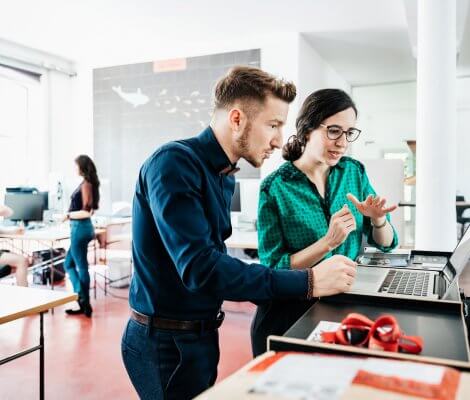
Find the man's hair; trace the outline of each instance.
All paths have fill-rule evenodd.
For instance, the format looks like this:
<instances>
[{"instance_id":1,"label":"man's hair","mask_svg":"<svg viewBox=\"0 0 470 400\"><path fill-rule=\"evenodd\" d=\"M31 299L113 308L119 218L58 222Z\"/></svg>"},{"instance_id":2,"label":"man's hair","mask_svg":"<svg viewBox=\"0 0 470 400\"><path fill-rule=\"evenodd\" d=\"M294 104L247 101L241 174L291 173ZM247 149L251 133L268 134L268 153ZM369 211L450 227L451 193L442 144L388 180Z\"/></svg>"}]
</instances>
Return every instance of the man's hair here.
<instances>
[{"instance_id":1,"label":"man's hair","mask_svg":"<svg viewBox=\"0 0 470 400\"><path fill-rule=\"evenodd\" d=\"M269 95L273 96L290 104L296 98L296 87L292 82L288 82L278 78L258 68L246 66L235 66L229 70L227 74L222 78L218 82L215 89L215 109L225 109L239 102L244 106L244 111L248 111L257 105L252 103L263 104Z\"/></svg>"}]
</instances>

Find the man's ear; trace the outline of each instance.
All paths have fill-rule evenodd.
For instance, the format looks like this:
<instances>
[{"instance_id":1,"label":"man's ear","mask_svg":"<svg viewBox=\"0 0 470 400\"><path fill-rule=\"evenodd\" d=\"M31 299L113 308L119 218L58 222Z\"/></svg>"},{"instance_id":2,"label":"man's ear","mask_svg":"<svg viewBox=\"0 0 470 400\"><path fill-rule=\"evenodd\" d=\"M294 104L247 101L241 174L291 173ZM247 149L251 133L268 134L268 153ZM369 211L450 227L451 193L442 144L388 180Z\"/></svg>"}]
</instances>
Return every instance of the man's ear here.
<instances>
[{"instance_id":1,"label":"man's ear","mask_svg":"<svg viewBox=\"0 0 470 400\"><path fill-rule=\"evenodd\" d=\"M243 122L244 116L243 112L238 108L233 108L229 111L228 115L229 123L232 130L232 131L237 132L239 131Z\"/></svg>"}]
</instances>

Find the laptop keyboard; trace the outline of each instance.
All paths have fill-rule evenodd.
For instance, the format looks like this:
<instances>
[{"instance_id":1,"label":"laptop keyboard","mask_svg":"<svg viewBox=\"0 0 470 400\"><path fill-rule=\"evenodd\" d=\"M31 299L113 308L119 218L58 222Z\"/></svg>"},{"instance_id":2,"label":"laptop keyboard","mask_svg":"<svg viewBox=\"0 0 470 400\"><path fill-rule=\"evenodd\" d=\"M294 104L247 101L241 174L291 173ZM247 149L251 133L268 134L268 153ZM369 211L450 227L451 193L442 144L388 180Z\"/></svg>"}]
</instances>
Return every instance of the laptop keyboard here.
<instances>
[{"instance_id":1,"label":"laptop keyboard","mask_svg":"<svg viewBox=\"0 0 470 400\"><path fill-rule=\"evenodd\" d=\"M379 291L387 293L418 296L426 296L428 295L427 291L429 283L430 276L429 272L399 271L390 270L388 273Z\"/></svg>"}]
</instances>

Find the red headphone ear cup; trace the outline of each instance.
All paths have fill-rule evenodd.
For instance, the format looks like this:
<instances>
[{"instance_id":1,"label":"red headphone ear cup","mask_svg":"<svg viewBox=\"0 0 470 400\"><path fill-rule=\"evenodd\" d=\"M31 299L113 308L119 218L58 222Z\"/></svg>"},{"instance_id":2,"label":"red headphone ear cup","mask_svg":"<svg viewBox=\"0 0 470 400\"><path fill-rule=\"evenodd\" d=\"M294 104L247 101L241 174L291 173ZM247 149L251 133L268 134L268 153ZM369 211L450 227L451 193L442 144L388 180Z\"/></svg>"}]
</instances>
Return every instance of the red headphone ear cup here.
<instances>
[{"instance_id":1,"label":"red headphone ear cup","mask_svg":"<svg viewBox=\"0 0 470 400\"><path fill-rule=\"evenodd\" d=\"M423 346L423 340L421 337L417 336L410 336L402 335L399 341L399 348L404 351L410 353L414 354L418 354L422 352Z\"/></svg>"},{"instance_id":2,"label":"red headphone ear cup","mask_svg":"<svg viewBox=\"0 0 470 400\"><path fill-rule=\"evenodd\" d=\"M374 321L361 314L355 313L350 313L343 319L342 324L353 325L369 326L369 327L373 326L374 322Z\"/></svg>"},{"instance_id":3,"label":"red headphone ear cup","mask_svg":"<svg viewBox=\"0 0 470 400\"><path fill-rule=\"evenodd\" d=\"M398 340L400 336L400 331L398 323L394 317L390 315L385 315L378 318L375 322L371 329L369 344L369 348L374 349L396 352L398 351Z\"/></svg>"},{"instance_id":4,"label":"red headphone ear cup","mask_svg":"<svg viewBox=\"0 0 470 400\"><path fill-rule=\"evenodd\" d=\"M369 337L369 328L373 325L373 321L363 315L356 313L351 313L346 316L341 323L341 327L336 331L336 339L338 343L346 345L361 345L366 343ZM357 343L352 343L352 338L355 334L354 330L357 330L356 335L359 335ZM368 332L364 332L364 336L361 335L361 329ZM346 337L348 331L351 337ZM346 325L347 329L343 329Z\"/></svg>"},{"instance_id":5,"label":"red headphone ear cup","mask_svg":"<svg viewBox=\"0 0 470 400\"><path fill-rule=\"evenodd\" d=\"M344 331L341 327L335 332L336 338L336 342L340 344L346 345L350 344L346 337L344 333Z\"/></svg>"}]
</instances>

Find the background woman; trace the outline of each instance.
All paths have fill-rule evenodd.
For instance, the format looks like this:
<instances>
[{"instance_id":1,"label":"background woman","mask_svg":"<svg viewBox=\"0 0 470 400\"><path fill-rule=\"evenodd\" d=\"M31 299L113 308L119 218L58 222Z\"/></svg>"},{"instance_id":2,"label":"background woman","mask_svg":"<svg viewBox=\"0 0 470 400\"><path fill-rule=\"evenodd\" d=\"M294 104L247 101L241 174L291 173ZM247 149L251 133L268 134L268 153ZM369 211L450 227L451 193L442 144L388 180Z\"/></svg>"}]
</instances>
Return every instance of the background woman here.
<instances>
[{"instance_id":1,"label":"background woman","mask_svg":"<svg viewBox=\"0 0 470 400\"><path fill-rule=\"evenodd\" d=\"M94 237L94 229L91 221L91 217L94 211L98 209L99 203L99 187L100 183L97 174L96 168L91 158L86 155L80 155L75 160L77 167L78 174L84 179L71 196L71 202L66 218L70 220L71 238L71 243L65 259L65 267L73 286L74 292L78 293L79 310L70 309L65 312L70 315L83 314L91 318L92 310L89 297L90 279L87 256L88 252L88 244Z\"/></svg>"}]
</instances>

